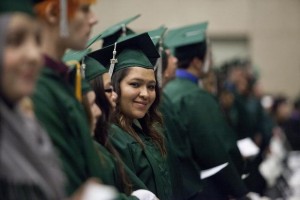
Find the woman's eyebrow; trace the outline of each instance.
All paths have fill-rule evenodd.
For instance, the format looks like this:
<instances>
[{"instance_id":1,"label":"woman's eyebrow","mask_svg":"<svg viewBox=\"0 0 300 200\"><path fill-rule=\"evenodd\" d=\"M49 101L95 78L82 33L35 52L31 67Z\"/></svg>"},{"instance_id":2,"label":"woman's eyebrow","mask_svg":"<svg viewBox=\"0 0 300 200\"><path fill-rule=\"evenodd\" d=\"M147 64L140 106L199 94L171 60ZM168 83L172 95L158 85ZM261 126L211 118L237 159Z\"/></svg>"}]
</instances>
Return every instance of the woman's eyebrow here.
<instances>
[{"instance_id":1,"label":"woman's eyebrow","mask_svg":"<svg viewBox=\"0 0 300 200\"><path fill-rule=\"evenodd\" d=\"M151 80L150 82L149 80L149 83L154 84L156 84L156 81L155 80Z\"/></svg>"},{"instance_id":2,"label":"woman's eyebrow","mask_svg":"<svg viewBox=\"0 0 300 200\"><path fill-rule=\"evenodd\" d=\"M152 80L147 80L139 78L133 78L129 80L132 81L136 81L143 82L156 83L156 81L151 79Z\"/></svg>"},{"instance_id":3,"label":"woman's eyebrow","mask_svg":"<svg viewBox=\"0 0 300 200\"><path fill-rule=\"evenodd\" d=\"M136 81L143 82L145 81L141 78L133 78L129 80L132 81Z\"/></svg>"}]
</instances>

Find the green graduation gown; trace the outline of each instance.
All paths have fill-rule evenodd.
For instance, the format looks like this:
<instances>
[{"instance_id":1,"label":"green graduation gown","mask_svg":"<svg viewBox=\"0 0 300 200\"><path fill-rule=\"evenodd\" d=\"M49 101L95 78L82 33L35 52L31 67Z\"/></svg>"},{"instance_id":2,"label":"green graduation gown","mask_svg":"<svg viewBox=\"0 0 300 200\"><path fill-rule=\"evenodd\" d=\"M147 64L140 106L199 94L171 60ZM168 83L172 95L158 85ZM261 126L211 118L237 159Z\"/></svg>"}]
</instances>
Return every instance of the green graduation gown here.
<instances>
[{"instance_id":1,"label":"green graduation gown","mask_svg":"<svg viewBox=\"0 0 300 200\"><path fill-rule=\"evenodd\" d=\"M237 197L241 197L247 193L247 189L242 181L232 158L240 159L240 154L237 150L233 132L229 131L230 129L221 113L217 103L213 96L199 88L198 85L187 79L183 78L176 78L168 83L163 91L170 101L169 103L176 114L173 118L177 131L170 133L173 141L176 145L178 149L181 161L181 168L184 174L184 184L191 188L191 194L201 191L201 181L199 175L200 169L208 169L222 164L227 162L230 164L213 177L213 187L217 189L221 194L230 195ZM205 185L204 190L210 191L210 186ZM239 160L235 163L240 166Z\"/></svg>"},{"instance_id":2,"label":"green graduation gown","mask_svg":"<svg viewBox=\"0 0 300 200\"><path fill-rule=\"evenodd\" d=\"M209 106L210 111L212 116L210 120L211 123L215 125L214 129L217 134L220 138L232 161L235 166L240 174L244 174L246 166L242 156L237 146L237 142L238 138L237 134L234 130L228 123L225 118L225 114L222 112L217 101L214 96L213 96L209 93L201 89L200 92L204 94L201 94L207 97L207 101L205 105Z\"/></svg>"},{"instance_id":3,"label":"green graduation gown","mask_svg":"<svg viewBox=\"0 0 300 200\"><path fill-rule=\"evenodd\" d=\"M117 161L115 157L102 145L97 142L94 142L95 145L98 151L99 157L100 157L101 167L102 179L103 183L108 185L115 186L120 192L125 193L123 185L120 178L120 175L117 168ZM124 170L128 177L132 185L133 192L134 191L140 189L144 189L148 190L144 183L124 164L124 166L123 164ZM123 200L124 199L136 199L136 197L130 196L131 197L124 195L126 194L121 194Z\"/></svg>"},{"instance_id":4,"label":"green graduation gown","mask_svg":"<svg viewBox=\"0 0 300 200\"><path fill-rule=\"evenodd\" d=\"M170 199L172 191L171 187L171 183L169 171L169 167L167 162L167 158L162 156L158 148L154 144L151 140L151 138L144 134L140 127L134 123L133 127L140 137L145 145L144 150L141 146L134 138L118 126L114 125L111 126L110 135L110 141L119 153L121 157L124 162L145 184L149 190L155 194L161 200L166 200Z\"/></svg>"},{"instance_id":5,"label":"green graduation gown","mask_svg":"<svg viewBox=\"0 0 300 200\"><path fill-rule=\"evenodd\" d=\"M73 193L77 189L88 179L92 177L101 178L100 167L100 161L90 135L90 129L87 121L87 117L81 104L75 99L74 92L74 87L66 80L66 74L55 68L55 65L62 65L62 63L57 63L48 58L48 62L51 67L47 66L44 67L38 80L35 92L32 98L34 103L34 108L36 116L46 130L59 154L62 165L67 178L67 185L66 190L69 195Z\"/></svg>"},{"instance_id":6,"label":"green graduation gown","mask_svg":"<svg viewBox=\"0 0 300 200\"><path fill-rule=\"evenodd\" d=\"M183 183L183 175L181 167L180 162L182 162L181 152L177 146L176 141L181 141L180 134L176 127L174 117L176 118L176 114L177 113L173 112L171 101L163 92L162 97L160 104L160 110L162 114L165 126L163 131L167 140L166 144L168 145L168 156L170 168L171 178L172 182L173 194L172 199L177 200L188 199L191 192L191 188L185 186L188 185ZM195 184L193 184L195 188L200 187L197 190L201 187L197 185L198 181L198 177L194 177L196 178Z\"/></svg>"},{"instance_id":7,"label":"green graduation gown","mask_svg":"<svg viewBox=\"0 0 300 200\"><path fill-rule=\"evenodd\" d=\"M236 109L238 114L238 118L236 126L236 130L239 134L239 138L244 138L249 137L255 141L255 138L258 136L262 139L261 144L257 144L260 149L260 153L256 156L254 160L249 160L247 165L250 175L245 179L245 183L251 191L261 194L263 193L266 187L266 182L258 169L259 169L259 166L263 159L263 153L267 145L267 137L265 137L268 131L264 123L266 123L263 109L259 99L251 95L235 94L235 103L234 105Z\"/></svg>"},{"instance_id":8,"label":"green graduation gown","mask_svg":"<svg viewBox=\"0 0 300 200\"><path fill-rule=\"evenodd\" d=\"M259 100L254 97L250 95L244 95L236 94L235 97L234 107L237 111L238 119L237 117L236 127L235 127L238 134L239 138L244 138L249 137L253 139L254 139L255 135L258 134L263 134L264 130L263 131L264 127L263 121L264 123L264 112Z\"/></svg>"}]
</instances>

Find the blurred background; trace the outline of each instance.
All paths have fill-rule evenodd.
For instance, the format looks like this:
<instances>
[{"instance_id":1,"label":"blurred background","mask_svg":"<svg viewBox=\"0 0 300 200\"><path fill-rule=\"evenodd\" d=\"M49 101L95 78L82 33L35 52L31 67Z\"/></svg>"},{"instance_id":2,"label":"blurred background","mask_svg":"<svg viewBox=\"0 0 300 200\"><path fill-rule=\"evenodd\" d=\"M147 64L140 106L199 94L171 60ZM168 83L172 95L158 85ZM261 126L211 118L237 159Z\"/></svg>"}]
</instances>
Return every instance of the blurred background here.
<instances>
[{"instance_id":1,"label":"blurred background","mask_svg":"<svg viewBox=\"0 0 300 200\"><path fill-rule=\"evenodd\" d=\"M187 25L204 21L209 21L208 34L212 44L214 64L217 67L230 60L235 59L247 59L251 61L259 74L262 88L264 93L279 94L286 95L292 99L299 95L300 91L300 0L150 0L99 0L94 8L99 21L94 30L93 35L99 33L114 24L122 20L138 14L143 15L139 18L127 26L137 32L141 32L150 30L162 25L172 28Z\"/></svg>"}]
</instances>

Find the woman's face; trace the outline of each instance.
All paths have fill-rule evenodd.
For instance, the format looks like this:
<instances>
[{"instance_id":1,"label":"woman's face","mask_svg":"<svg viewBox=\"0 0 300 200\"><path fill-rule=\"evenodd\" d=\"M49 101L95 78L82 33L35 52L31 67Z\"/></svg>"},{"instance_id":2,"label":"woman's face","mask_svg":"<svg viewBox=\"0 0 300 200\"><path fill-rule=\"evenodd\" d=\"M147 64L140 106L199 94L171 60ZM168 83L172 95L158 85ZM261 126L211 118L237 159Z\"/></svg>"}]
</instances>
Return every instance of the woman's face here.
<instances>
[{"instance_id":1,"label":"woman's face","mask_svg":"<svg viewBox=\"0 0 300 200\"><path fill-rule=\"evenodd\" d=\"M249 82L246 77L239 77L237 83L236 81L236 86L239 93L242 94L246 94L248 90L249 84Z\"/></svg>"},{"instance_id":2,"label":"woman's face","mask_svg":"<svg viewBox=\"0 0 300 200\"><path fill-rule=\"evenodd\" d=\"M114 110L116 107L116 102L118 97L117 93L113 90L113 85L112 87L111 79L108 73L104 73L102 76L104 89L106 97L110 103L111 106Z\"/></svg>"},{"instance_id":3,"label":"woman's face","mask_svg":"<svg viewBox=\"0 0 300 200\"><path fill-rule=\"evenodd\" d=\"M202 80L203 88L210 93L214 95L218 94L217 93L217 83L216 74L215 76L214 72L210 71L210 73L209 71L207 75L206 73L206 75Z\"/></svg>"},{"instance_id":4,"label":"woman's face","mask_svg":"<svg viewBox=\"0 0 300 200\"><path fill-rule=\"evenodd\" d=\"M80 50L84 49L89 38L92 30L92 28L97 22L97 20L94 13L91 11L90 4L80 4L77 9L74 16L73 17L70 21L69 26L69 35L67 39L65 38L61 38L66 42L67 42L66 46L69 48L76 50Z\"/></svg>"},{"instance_id":5,"label":"woman's face","mask_svg":"<svg viewBox=\"0 0 300 200\"><path fill-rule=\"evenodd\" d=\"M147 69L139 67L131 67L127 75L121 80L120 85L120 92L119 105L122 113L127 117L131 119L138 119L143 118L153 103L156 97L156 93L155 88L156 82L154 73L154 69Z\"/></svg>"},{"instance_id":6,"label":"woman's face","mask_svg":"<svg viewBox=\"0 0 300 200\"><path fill-rule=\"evenodd\" d=\"M290 106L289 102L284 102L279 105L276 113L277 117L280 121L284 121L288 120L291 114L291 109L292 111L291 104Z\"/></svg>"},{"instance_id":7,"label":"woman's face","mask_svg":"<svg viewBox=\"0 0 300 200\"><path fill-rule=\"evenodd\" d=\"M102 114L102 113L100 109L96 103L95 101L96 97L95 92L93 91L89 91L86 95L88 100L91 112L92 118L91 127L92 125L92 132L94 132L96 127L97 122L99 118Z\"/></svg>"},{"instance_id":8,"label":"woman's face","mask_svg":"<svg viewBox=\"0 0 300 200\"><path fill-rule=\"evenodd\" d=\"M10 20L8 26L6 30L7 32L5 43L3 58L3 68L1 80L1 88L4 94L9 101L15 102L21 99L22 97L30 95L33 92L38 75L42 65L42 56L40 50L40 35L39 30L37 24L35 20L29 16L25 14L18 13L13 15Z\"/></svg>"}]
</instances>

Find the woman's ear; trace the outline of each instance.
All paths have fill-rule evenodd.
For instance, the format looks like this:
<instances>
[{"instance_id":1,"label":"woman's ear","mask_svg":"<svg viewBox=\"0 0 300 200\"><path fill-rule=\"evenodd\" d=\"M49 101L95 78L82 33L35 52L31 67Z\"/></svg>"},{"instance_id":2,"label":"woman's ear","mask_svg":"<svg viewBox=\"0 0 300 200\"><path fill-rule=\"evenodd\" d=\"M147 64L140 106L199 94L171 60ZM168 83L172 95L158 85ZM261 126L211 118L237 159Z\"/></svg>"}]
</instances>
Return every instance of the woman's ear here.
<instances>
[{"instance_id":1,"label":"woman's ear","mask_svg":"<svg viewBox=\"0 0 300 200\"><path fill-rule=\"evenodd\" d=\"M58 1L49 1L49 2L46 7L45 12L45 17L47 22L51 24L59 24L59 8Z\"/></svg>"}]
</instances>

